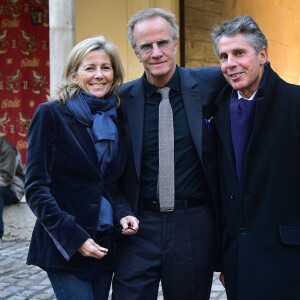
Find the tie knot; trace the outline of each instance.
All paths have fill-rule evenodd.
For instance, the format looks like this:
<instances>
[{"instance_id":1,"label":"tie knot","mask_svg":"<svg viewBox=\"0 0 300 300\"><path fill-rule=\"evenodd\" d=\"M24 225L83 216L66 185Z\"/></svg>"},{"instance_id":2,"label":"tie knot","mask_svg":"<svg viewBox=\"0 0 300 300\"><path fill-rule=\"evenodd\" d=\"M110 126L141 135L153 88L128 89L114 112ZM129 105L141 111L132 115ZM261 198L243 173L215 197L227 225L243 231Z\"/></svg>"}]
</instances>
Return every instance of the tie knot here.
<instances>
[{"instance_id":1,"label":"tie knot","mask_svg":"<svg viewBox=\"0 0 300 300\"><path fill-rule=\"evenodd\" d=\"M168 87L163 87L165 88L161 88L156 91L161 94L162 98L163 99L167 99L169 98L169 94L170 88Z\"/></svg>"}]
</instances>

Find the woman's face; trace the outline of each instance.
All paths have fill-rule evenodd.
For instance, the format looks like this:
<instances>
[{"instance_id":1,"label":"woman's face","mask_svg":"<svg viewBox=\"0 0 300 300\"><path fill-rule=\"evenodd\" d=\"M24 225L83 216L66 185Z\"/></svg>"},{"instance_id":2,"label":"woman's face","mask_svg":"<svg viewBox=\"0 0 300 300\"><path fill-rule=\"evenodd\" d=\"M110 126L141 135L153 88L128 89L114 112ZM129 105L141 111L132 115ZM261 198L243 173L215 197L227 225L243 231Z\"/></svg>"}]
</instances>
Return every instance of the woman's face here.
<instances>
[{"instance_id":1,"label":"woman's face","mask_svg":"<svg viewBox=\"0 0 300 300\"><path fill-rule=\"evenodd\" d=\"M78 84L80 88L84 90L84 91L101 98L108 94L111 89L113 83L114 75L114 70L113 70L110 56L103 50L95 50L90 52L82 62L78 69L77 73L73 74L73 79L74 83Z\"/></svg>"}]
</instances>

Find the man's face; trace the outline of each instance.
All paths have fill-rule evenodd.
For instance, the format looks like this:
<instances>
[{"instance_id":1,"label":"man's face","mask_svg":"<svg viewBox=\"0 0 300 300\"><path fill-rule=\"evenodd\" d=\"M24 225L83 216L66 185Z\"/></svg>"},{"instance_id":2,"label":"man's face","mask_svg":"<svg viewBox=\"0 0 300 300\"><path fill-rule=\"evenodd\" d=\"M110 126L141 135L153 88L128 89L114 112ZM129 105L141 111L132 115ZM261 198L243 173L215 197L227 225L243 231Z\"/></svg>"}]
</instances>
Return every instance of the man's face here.
<instances>
[{"instance_id":1,"label":"man's face","mask_svg":"<svg viewBox=\"0 0 300 300\"><path fill-rule=\"evenodd\" d=\"M235 90L239 90L243 97L250 98L258 88L264 71L264 65L267 61L267 49L263 48L257 53L243 34L238 34L233 36L224 36L220 39L218 44L219 48L219 58L222 72L225 78L228 82Z\"/></svg>"},{"instance_id":2,"label":"man's face","mask_svg":"<svg viewBox=\"0 0 300 300\"><path fill-rule=\"evenodd\" d=\"M144 20L137 23L134 28L134 37L136 44L135 52L139 60L143 65L148 81L152 84L162 87L170 80L176 69L176 63L177 41L172 40L170 25L164 18L158 17Z\"/></svg>"}]
</instances>

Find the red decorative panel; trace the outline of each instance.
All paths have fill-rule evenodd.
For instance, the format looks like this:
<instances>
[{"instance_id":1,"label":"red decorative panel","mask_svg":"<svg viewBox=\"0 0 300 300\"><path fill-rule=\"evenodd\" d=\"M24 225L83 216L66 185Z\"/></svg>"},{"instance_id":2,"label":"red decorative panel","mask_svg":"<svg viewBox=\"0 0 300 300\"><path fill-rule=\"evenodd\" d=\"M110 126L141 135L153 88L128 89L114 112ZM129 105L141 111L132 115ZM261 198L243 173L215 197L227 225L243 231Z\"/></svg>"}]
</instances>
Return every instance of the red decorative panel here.
<instances>
[{"instance_id":1,"label":"red decorative panel","mask_svg":"<svg viewBox=\"0 0 300 300\"><path fill-rule=\"evenodd\" d=\"M27 141L28 128L35 109L39 103L46 101L46 97L49 87L49 21L48 0L0 0L0 136L11 141L21 152L23 165L26 161Z\"/></svg>"}]
</instances>

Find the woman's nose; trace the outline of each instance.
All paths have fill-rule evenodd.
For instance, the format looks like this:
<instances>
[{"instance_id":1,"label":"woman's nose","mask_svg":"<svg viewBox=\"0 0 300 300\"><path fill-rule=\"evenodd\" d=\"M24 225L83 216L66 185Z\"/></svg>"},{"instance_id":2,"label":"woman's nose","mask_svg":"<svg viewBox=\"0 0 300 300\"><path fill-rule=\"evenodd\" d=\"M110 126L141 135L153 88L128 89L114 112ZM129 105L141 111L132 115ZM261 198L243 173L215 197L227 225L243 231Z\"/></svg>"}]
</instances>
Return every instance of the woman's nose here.
<instances>
[{"instance_id":1,"label":"woman's nose","mask_svg":"<svg viewBox=\"0 0 300 300\"><path fill-rule=\"evenodd\" d=\"M101 68L97 68L95 71L95 77L100 78L98 77L102 78L103 76Z\"/></svg>"}]
</instances>

